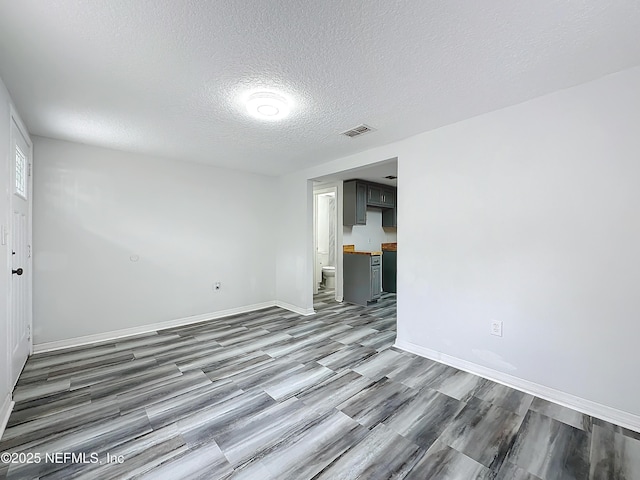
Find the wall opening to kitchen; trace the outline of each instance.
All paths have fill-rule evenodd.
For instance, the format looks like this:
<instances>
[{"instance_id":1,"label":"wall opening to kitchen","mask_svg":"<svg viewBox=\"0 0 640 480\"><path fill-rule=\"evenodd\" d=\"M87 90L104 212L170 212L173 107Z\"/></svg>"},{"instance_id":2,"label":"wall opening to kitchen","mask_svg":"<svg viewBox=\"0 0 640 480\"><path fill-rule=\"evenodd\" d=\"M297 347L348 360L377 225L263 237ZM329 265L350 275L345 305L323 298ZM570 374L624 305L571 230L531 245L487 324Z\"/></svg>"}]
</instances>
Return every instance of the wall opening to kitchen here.
<instances>
[{"instance_id":1,"label":"wall opening to kitchen","mask_svg":"<svg viewBox=\"0 0 640 480\"><path fill-rule=\"evenodd\" d=\"M379 281L381 293L396 293L397 261L397 185L398 163L397 157L374 164L313 179L314 206L313 235L314 240L313 253L313 274L314 296L328 288L335 288L335 300L339 302L345 300L344 267L344 251L349 249L380 256L382 267L380 272L372 272L373 281ZM345 182L356 180L373 187L372 194L376 193L375 188L379 186L384 195L379 200L365 197L364 206L360 200L357 214L349 214L350 202L354 201L349 195L349 188L345 189ZM331 220L336 222L335 235L328 236L329 225L326 219L329 210ZM335 256L330 256L328 251L334 252L332 243L335 238ZM358 221L353 221L354 215L358 217ZM389 199L389 193L394 197ZM335 192L335 197L330 196Z\"/></svg>"}]
</instances>

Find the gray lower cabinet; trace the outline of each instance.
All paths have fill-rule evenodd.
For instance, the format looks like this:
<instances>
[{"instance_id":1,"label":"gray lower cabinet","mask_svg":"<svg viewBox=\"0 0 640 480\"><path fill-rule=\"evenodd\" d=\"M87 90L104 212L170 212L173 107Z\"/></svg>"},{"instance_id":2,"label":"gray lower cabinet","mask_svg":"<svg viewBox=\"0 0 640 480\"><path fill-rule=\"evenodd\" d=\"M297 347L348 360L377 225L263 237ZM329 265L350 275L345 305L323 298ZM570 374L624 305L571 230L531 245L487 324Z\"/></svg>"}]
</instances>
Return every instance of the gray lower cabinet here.
<instances>
[{"instance_id":1,"label":"gray lower cabinet","mask_svg":"<svg viewBox=\"0 0 640 480\"><path fill-rule=\"evenodd\" d=\"M371 296L374 300L380 297L382 292L381 287L381 281L382 283L381 274L381 265L376 265L371 267Z\"/></svg>"},{"instance_id":2,"label":"gray lower cabinet","mask_svg":"<svg viewBox=\"0 0 640 480\"><path fill-rule=\"evenodd\" d=\"M382 280L381 263L381 255L351 254L345 252L343 259L343 278L344 282L343 293L344 301L347 302L365 306L377 301L381 294L381 284Z\"/></svg>"},{"instance_id":3,"label":"gray lower cabinet","mask_svg":"<svg viewBox=\"0 0 640 480\"><path fill-rule=\"evenodd\" d=\"M383 259L382 266L382 288L384 292L396 293L397 289L396 285L397 281L397 251L383 251L382 258Z\"/></svg>"}]
</instances>

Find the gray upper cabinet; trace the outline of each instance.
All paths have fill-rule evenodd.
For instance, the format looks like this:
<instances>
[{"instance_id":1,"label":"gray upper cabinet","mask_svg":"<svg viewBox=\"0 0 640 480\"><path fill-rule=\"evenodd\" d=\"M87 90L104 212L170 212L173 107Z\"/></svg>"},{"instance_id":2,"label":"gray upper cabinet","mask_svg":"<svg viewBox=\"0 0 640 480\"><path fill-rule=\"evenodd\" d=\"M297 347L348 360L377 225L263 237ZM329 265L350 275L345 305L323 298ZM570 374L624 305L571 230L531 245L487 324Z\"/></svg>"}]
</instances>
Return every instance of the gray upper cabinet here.
<instances>
[{"instance_id":1,"label":"gray upper cabinet","mask_svg":"<svg viewBox=\"0 0 640 480\"><path fill-rule=\"evenodd\" d=\"M382 214L382 227L397 227L397 208L389 208L383 209Z\"/></svg>"},{"instance_id":2,"label":"gray upper cabinet","mask_svg":"<svg viewBox=\"0 0 640 480\"><path fill-rule=\"evenodd\" d=\"M381 192L381 207L394 208L395 206L395 189L388 188L384 188Z\"/></svg>"},{"instance_id":3,"label":"gray upper cabinet","mask_svg":"<svg viewBox=\"0 0 640 480\"><path fill-rule=\"evenodd\" d=\"M386 208L391 208L395 207L395 189L379 184L368 184L367 189L367 205Z\"/></svg>"},{"instance_id":4,"label":"gray upper cabinet","mask_svg":"<svg viewBox=\"0 0 640 480\"><path fill-rule=\"evenodd\" d=\"M362 183L356 183L356 225L366 225L366 196L367 194L366 185Z\"/></svg>"},{"instance_id":5,"label":"gray upper cabinet","mask_svg":"<svg viewBox=\"0 0 640 480\"><path fill-rule=\"evenodd\" d=\"M380 207L383 211L383 227L396 227L396 188L390 186L359 180L350 180L344 182L343 193L343 226L366 225L366 211L367 207Z\"/></svg>"},{"instance_id":6,"label":"gray upper cabinet","mask_svg":"<svg viewBox=\"0 0 640 480\"><path fill-rule=\"evenodd\" d=\"M381 186L377 185L369 184L367 190L368 193L367 198L367 204L373 206L381 206L382 190Z\"/></svg>"},{"instance_id":7,"label":"gray upper cabinet","mask_svg":"<svg viewBox=\"0 0 640 480\"><path fill-rule=\"evenodd\" d=\"M343 226L366 225L367 190L367 186L365 183L354 180L350 181L344 182L343 189Z\"/></svg>"}]
</instances>

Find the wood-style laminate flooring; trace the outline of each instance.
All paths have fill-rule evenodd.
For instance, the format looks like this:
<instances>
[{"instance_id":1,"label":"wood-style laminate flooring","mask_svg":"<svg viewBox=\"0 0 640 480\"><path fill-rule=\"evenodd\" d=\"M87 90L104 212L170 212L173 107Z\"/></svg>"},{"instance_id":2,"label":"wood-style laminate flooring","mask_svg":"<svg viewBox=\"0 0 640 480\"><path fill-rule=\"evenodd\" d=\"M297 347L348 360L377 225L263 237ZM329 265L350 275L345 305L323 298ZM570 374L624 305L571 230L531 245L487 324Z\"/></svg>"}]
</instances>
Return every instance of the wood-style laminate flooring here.
<instances>
[{"instance_id":1,"label":"wood-style laminate flooring","mask_svg":"<svg viewBox=\"0 0 640 480\"><path fill-rule=\"evenodd\" d=\"M316 315L303 317L275 307L264 310L100 344L35 355L28 360L14 394L16 404L0 444L0 452L40 454L40 463L0 463L0 478L19 479L248 479L252 480L343 479L489 479L514 480L590 479L640 480L640 435L504 386L394 348L396 321L395 295L386 294L376 307L365 307L335 303L330 292L316 296Z\"/></svg>"}]
</instances>

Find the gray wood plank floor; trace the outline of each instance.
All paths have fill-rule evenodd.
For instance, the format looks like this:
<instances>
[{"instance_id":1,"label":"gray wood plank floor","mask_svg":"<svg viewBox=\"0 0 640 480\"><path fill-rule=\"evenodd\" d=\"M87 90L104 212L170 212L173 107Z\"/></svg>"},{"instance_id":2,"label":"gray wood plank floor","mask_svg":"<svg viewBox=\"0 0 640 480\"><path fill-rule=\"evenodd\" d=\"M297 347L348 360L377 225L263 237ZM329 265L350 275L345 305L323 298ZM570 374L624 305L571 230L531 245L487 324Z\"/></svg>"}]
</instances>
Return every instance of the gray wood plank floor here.
<instances>
[{"instance_id":1,"label":"gray wood plank floor","mask_svg":"<svg viewBox=\"0 0 640 480\"><path fill-rule=\"evenodd\" d=\"M40 463L0 463L0 479L112 479L135 478L164 479L476 479L606 479L623 480L640 479L640 435L470 374L395 349L396 296L386 294L377 306L367 308L333 302L331 292L316 296L316 316L303 317L275 307L251 313L89 346L36 355L28 360L15 391L16 405L0 443L0 452L41 454ZM66 452L86 457L45 457Z\"/></svg>"}]
</instances>

